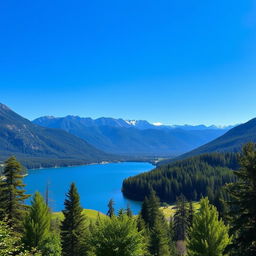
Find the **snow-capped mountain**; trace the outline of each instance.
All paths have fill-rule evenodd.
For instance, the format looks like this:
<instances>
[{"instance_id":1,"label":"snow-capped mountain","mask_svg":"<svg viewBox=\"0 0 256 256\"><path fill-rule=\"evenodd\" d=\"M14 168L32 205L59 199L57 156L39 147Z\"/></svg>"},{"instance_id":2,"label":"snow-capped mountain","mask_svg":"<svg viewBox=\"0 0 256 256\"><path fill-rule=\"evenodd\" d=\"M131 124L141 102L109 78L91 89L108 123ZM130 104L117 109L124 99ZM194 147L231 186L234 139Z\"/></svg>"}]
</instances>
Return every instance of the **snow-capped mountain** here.
<instances>
[{"instance_id":1,"label":"snow-capped mountain","mask_svg":"<svg viewBox=\"0 0 256 256\"><path fill-rule=\"evenodd\" d=\"M195 126L191 126L187 125L183 126L178 126L164 125L160 123L154 123L152 124L144 120L128 120L102 117L97 119L87 118L82 118L78 116L69 116L57 118L45 116L32 121L36 124L45 127L62 129L85 140L97 148L109 153L142 156L175 156L191 150L208 142L224 134L229 128L221 129L214 127L208 127L203 125Z\"/></svg>"}]
</instances>

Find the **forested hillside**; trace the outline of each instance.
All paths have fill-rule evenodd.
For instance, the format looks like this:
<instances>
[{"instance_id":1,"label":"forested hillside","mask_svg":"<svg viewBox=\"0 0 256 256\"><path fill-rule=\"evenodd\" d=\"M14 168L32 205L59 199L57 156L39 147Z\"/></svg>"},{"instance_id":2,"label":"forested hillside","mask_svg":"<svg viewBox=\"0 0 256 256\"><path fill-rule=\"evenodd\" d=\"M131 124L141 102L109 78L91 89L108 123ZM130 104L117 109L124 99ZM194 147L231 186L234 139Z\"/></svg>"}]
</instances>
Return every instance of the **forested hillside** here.
<instances>
[{"instance_id":1,"label":"forested hillside","mask_svg":"<svg viewBox=\"0 0 256 256\"><path fill-rule=\"evenodd\" d=\"M190 200L197 200L204 196L208 196L212 198L216 195L222 186L227 183L233 182L235 179L233 171L238 168L237 154L233 153L228 153L224 154L218 153L214 153L210 154L205 154L161 166L149 172L125 179L123 183L122 190L125 196L131 199L138 200L142 200L149 195L151 188L155 191L161 200L170 203L175 202L178 196L183 195Z\"/></svg>"},{"instance_id":2,"label":"forested hillside","mask_svg":"<svg viewBox=\"0 0 256 256\"><path fill-rule=\"evenodd\" d=\"M200 198L199 208L195 210L192 201L188 202L183 195L177 198L174 216L166 218L160 207L160 202L154 190L150 190L143 202L141 210L138 216L133 216L131 209L120 209L117 213L114 208L115 204L113 200L109 201L106 216L99 214L97 220L90 221L84 212L80 202L80 197L75 184L71 184L65 199L61 218L53 218L47 202L38 191L33 195L30 207L23 202L31 196L26 194L26 187L23 182L22 167L13 156L5 161L4 172L5 179L0 180L0 256L12 255L23 256L140 256L183 256L206 255L219 256L223 255L238 256L254 256L256 252L255 216L256 208L254 203L256 199L255 178L256 145L248 144L243 148L243 153L239 158L240 168L234 172L233 183L226 185L229 200L222 199L222 203L224 207L220 210L209 202L208 198ZM224 155L203 155L202 156L175 164L181 168L187 168L187 172L193 170L200 160L213 168L237 168L237 156L232 154Z\"/></svg>"},{"instance_id":3,"label":"forested hillside","mask_svg":"<svg viewBox=\"0 0 256 256\"><path fill-rule=\"evenodd\" d=\"M12 155L16 155L19 160L27 167L31 167L64 166L97 162L114 159L112 158L114 157L95 148L83 140L62 130L42 127L37 125L22 117L4 105L0 103L0 161Z\"/></svg>"},{"instance_id":4,"label":"forested hillside","mask_svg":"<svg viewBox=\"0 0 256 256\"><path fill-rule=\"evenodd\" d=\"M177 159L183 159L201 154L215 152L241 152L242 148L242 147L245 143L252 142L256 142L256 118L254 118L243 124L237 126L233 128L223 135L216 139L192 151L178 157ZM162 164L168 163L168 159L167 161L163 161Z\"/></svg>"}]
</instances>

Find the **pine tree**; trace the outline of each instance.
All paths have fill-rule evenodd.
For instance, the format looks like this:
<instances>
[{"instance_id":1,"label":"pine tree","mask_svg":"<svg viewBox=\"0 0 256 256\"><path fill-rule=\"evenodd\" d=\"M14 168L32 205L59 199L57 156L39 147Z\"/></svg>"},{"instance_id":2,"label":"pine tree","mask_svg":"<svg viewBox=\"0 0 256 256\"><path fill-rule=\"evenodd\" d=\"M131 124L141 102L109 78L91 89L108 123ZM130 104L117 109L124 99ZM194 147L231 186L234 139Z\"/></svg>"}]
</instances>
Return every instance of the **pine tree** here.
<instances>
[{"instance_id":1,"label":"pine tree","mask_svg":"<svg viewBox=\"0 0 256 256\"><path fill-rule=\"evenodd\" d=\"M36 192L32 200L31 206L27 215L24 222L24 230L23 241L27 248L31 249L32 248L37 248L41 249L44 243L48 238L50 233L50 220L51 222L49 209L47 206L43 198L39 192Z\"/></svg>"},{"instance_id":2,"label":"pine tree","mask_svg":"<svg viewBox=\"0 0 256 256\"><path fill-rule=\"evenodd\" d=\"M189 219L187 203L184 196L182 196L178 198L177 203L177 207L176 211L174 215L174 221L175 239L177 241L182 241L186 239L187 234L187 230L189 226Z\"/></svg>"},{"instance_id":3,"label":"pine tree","mask_svg":"<svg viewBox=\"0 0 256 256\"><path fill-rule=\"evenodd\" d=\"M22 225L22 221L24 217L27 207L23 202L30 196L25 194L24 185L22 180L24 175L21 164L17 161L14 156L8 159L5 163L5 166L3 174L5 178L0 181L0 220L7 219L8 223L14 230L19 231Z\"/></svg>"},{"instance_id":4,"label":"pine tree","mask_svg":"<svg viewBox=\"0 0 256 256\"><path fill-rule=\"evenodd\" d=\"M108 204L108 208L107 217L108 215L111 219L113 217L115 213L114 206L114 201L115 200L111 199Z\"/></svg>"},{"instance_id":5,"label":"pine tree","mask_svg":"<svg viewBox=\"0 0 256 256\"><path fill-rule=\"evenodd\" d=\"M231 221L232 227L231 231L234 235L234 239L232 249L232 255L237 255L256 256L256 144L250 143L245 145L240 160L240 164L241 166L239 170L234 173L238 179L235 183L229 185L228 188L231 197L230 208L229 216L232 216Z\"/></svg>"},{"instance_id":6,"label":"pine tree","mask_svg":"<svg viewBox=\"0 0 256 256\"><path fill-rule=\"evenodd\" d=\"M177 255L177 252L175 240L174 224L173 218L170 218L169 225L169 231L170 247L170 255L173 256Z\"/></svg>"},{"instance_id":7,"label":"pine tree","mask_svg":"<svg viewBox=\"0 0 256 256\"><path fill-rule=\"evenodd\" d=\"M24 222L24 230L22 239L27 249L32 250L30 249L34 248L38 249L44 256L57 256L61 255L61 248L59 235L56 232L52 231L50 225L51 221L51 217L49 209L40 193L36 192L32 200L31 206L27 215Z\"/></svg>"},{"instance_id":8,"label":"pine tree","mask_svg":"<svg viewBox=\"0 0 256 256\"><path fill-rule=\"evenodd\" d=\"M128 204L126 211L126 213L128 217L132 217L133 215L133 213L129 205Z\"/></svg>"},{"instance_id":9,"label":"pine tree","mask_svg":"<svg viewBox=\"0 0 256 256\"><path fill-rule=\"evenodd\" d=\"M166 222L164 218L161 216L157 216L154 223L153 227L151 231L150 238L150 243L149 250L152 255L161 256L169 256L170 254L170 239L168 231L168 227Z\"/></svg>"},{"instance_id":10,"label":"pine tree","mask_svg":"<svg viewBox=\"0 0 256 256\"><path fill-rule=\"evenodd\" d=\"M61 227L62 251L63 256L76 256L85 255L85 241L84 243L85 235L85 218L82 212L83 210L80 204L80 198L76 187L74 183L72 183L66 199L64 203L65 207L63 211L64 217Z\"/></svg>"},{"instance_id":11,"label":"pine tree","mask_svg":"<svg viewBox=\"0 0 256 256\"><path fill-rule=\"evenodd\" d=\"M188 256L223 256L224 251L226 247L230 244L231 240L228 234L228 228L224 225L223 221L218 219L218 213L217 208L209 204L209 201L206 197L205 199L201 199L200 204L200 208L199 213L194 216L193 224L189 232L189 238L187 244Z\"/></svg>"},{"instance_id":12,"label":"pine tree","mask_svg":"<svg viewBox=\"0 0 256 256\"><path fill-rule=\"evenodd\" d=\"M227 192L227 186L224 186L223 188L218 191L215 195L215 198L212 204L216 207L219 213L220 218L221 217L225 224L229 223L229 220L231 216L229 216L228 212L229 210L228 203L226 202L230 201L230 196Z\"/></svg>"},{"instance_id":13,"label":"pine tree","mask_svg":"<svg viewBox=\"0 0 256 256\"><path fill-rule=\"evenodd\" d=\"M142 204L141 210L139 216L139 217L143 222L142 226L143 226L147 225L149 228L150 222L150 210L149 201L147 197L146 196Z\"/></svg>"},{"instance_id":14,"label":"pine tree","mask_svg":"<svg viewBox=\"0 0 256 256\"><path fill-rule=\"evenodd\" d=\"M120 210L119 208L118 215L120 217L122 216L127 213L125 211L122 207Z\"/></svg>"},{"instance_id":15,"label":"pine tree","mask_svg":"<svg viewBox=\"0 0 256 256\"><path fill-rule=\"evenodd\" d=\"M140 226L145 225L146 230L144 233L149 244L148 245L149 251L152 255L161 256L170 256L170 240L167 223L162 213L159 208L160 204L159 200L154 191L152 190L149 196L149 198L145 198L142 207L139 217L138 221Z\"/></svg>"},{"instance_id":16,"label":"pine tree","mask_svg":"<svg viewBox=\"0 0 256 256\"><path fill-rule=\"evenodd\" d=\"M194 214L194 209L192 201L189 202L188 218L188 227L191 227L193 222Z\"/></svg>"}]
</instances>

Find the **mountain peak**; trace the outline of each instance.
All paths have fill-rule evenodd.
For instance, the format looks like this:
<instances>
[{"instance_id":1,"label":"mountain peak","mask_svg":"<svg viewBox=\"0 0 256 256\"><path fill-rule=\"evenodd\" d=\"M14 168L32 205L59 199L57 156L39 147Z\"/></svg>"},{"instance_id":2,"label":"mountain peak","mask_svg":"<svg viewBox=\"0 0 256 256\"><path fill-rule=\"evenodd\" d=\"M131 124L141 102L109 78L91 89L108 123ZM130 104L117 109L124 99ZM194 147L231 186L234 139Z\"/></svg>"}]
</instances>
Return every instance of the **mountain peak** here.
<instances>
[{"instance_id":1,"label":"mountain peak","mask_svg":"<svg viewBox=\"0 0 256 256\"><path fill-rule=\"evenodd\" d=\"M18 159L26 165L39 166L43 165L52 166L58 164L62 165L91 163L106 160L107 154L97 149L89 144L84 140L66 132L60 130L42 127L34 124L13 111L5 105L0 103L0 128L1 132L0 137L1 142L0 145L0 160L5 159L11 155L16 155ZM50 120L50 121L55 120L55 117L45 117L45 121Z\"/></svg>"},{"instance_id":2,"label":"mountain peak","mask_svg":"<svg viewBox=\"0 0 256 256\"><path fill-rule=\"evenodd\" d=\"M0 103L0 109L10 111L11 109L4 104Z\"/></svg>"},{"instance_id":3,"label":"mountain peak","mask_svg":"<svg viewBox=\"0 0 256 256\"><path fill-rule=\"evenodd\" d=\"M136 120L125 120L126 123L130 125L135 126L137 122Z\"/></svg>"}]
</instances>

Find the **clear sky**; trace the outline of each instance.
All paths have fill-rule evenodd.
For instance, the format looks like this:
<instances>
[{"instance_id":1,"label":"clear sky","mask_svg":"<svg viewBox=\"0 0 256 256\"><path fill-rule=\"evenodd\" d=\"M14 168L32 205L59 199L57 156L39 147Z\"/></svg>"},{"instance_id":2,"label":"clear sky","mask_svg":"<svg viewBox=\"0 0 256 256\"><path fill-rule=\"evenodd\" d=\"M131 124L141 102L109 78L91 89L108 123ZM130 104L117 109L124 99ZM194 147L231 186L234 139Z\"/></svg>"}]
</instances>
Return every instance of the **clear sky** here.
<instances>
[{"instance_id":1,"label":"clear sky","mask_svg":"<svg viewBox=\"0 0 256 256\"><path fill-rule=\"evenodd\" d=\"M43 115L63 116L67 114L96 117L104 116L131 119L145 119L151 122L161 122L167 124L213 124L222 125L240 123L256 116L256 0L136 0L71 0L9 0L0 2L0 101L31 120Z\"/></svg>"}]
</instances>

